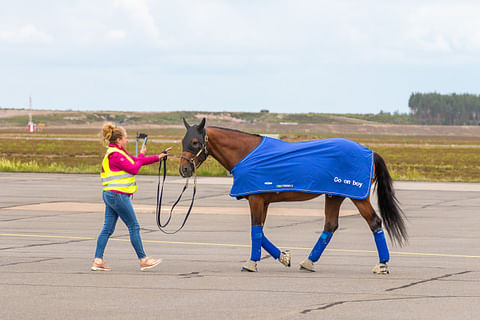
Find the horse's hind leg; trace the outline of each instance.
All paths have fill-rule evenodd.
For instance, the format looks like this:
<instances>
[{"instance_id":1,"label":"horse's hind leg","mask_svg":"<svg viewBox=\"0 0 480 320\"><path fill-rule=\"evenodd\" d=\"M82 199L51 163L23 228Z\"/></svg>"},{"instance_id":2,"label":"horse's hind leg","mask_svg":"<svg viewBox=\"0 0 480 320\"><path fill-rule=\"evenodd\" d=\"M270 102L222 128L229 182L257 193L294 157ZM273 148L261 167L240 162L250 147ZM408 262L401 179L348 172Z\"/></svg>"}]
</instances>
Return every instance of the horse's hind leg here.
<instances>
[{"instance_id":1,"label":"horse's hind leg","mask_svg":"<svg viewBox=\"0 0 480 320\"><path fill-rule=\"evenodd\" d=\"M314 262L318 261L321 255L327 246L331 239L335 231L338 227L338 220L340 207L345 198L343 197L326 195L325 200L325 220L324 229L317 242L313 248L308 258L307 258L300 264L300 268L306 270L314 272Z\"/></svg>"},{"instance_id":2,"label":"horse's hind leg","mask_svg":"<svg viewBox=\"0 0 480 320\"><path fill-rule=\"evenodd\" d=\"M252 247L250 260L247 261L241 270L256 272L257 270L256 263L261 259L261 248L263 247L274 259L278 259L282 264L289 267L290 265L290 252L282 252L271 242L268 239L263 232L263 227L266 217L269 204L265 202L265 201L261 195L252 195L248 197L251 213L251 233Z\"/></svg>"},{"instance_id":3,"label":"horse's hind leg","mask_svg":"<svg viewBox=\"0 0 480 320\"><path fill-rule=\"evenodd\" d=\"M358 209L363 218L365 219L373 233L376 245L379 258L379 263L372 269L373 273L380 274L389 274L387 263L390 257L384 233L382 227L382 221L375 211L370 202L369 198L366 199L362 200L351 199Z\"/></svg>"}]
</instances>

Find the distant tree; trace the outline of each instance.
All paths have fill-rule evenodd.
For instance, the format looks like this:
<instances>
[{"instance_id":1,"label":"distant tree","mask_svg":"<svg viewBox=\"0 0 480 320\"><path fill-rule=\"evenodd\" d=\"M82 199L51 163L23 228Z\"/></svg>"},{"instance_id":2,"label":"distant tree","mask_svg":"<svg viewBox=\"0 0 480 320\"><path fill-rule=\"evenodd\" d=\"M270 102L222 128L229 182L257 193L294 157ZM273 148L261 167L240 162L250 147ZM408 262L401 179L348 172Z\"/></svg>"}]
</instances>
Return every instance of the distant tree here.
<instances>
[{"instance_id":1,"label":"distant tree","mask_svg":"<svg viewBox=\"0 0 480 320\"><path fill-rule=\"evenodd\" d=\"M413 117L417 123L424 124L455 125L475 125L479 124L480 116L480 95L464 94L459 95L454 93L450 95L444 95L435 93L412 93L409 99L409 107Z\"/></svg>"}]
</instances>

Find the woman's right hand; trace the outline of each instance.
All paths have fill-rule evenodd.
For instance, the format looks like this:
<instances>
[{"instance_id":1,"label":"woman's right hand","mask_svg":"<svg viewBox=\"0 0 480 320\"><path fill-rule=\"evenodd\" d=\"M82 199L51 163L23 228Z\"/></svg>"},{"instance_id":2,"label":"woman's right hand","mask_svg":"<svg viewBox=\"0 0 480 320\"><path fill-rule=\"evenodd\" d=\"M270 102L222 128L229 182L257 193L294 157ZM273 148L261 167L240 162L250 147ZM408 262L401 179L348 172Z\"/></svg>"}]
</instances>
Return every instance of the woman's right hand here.
<instances>
[{"instance_id":1,"label":"woman's right hand","mask_svg":"<svg viewBox=\"0 0 480 320\"><path fill-rule=\"evenodd\" d=\"M160 154L159 155L159 159L160 159L169 155L169 152L172 148L173 147L169 147L167 148Z\"/></svg>"}]
</instances>

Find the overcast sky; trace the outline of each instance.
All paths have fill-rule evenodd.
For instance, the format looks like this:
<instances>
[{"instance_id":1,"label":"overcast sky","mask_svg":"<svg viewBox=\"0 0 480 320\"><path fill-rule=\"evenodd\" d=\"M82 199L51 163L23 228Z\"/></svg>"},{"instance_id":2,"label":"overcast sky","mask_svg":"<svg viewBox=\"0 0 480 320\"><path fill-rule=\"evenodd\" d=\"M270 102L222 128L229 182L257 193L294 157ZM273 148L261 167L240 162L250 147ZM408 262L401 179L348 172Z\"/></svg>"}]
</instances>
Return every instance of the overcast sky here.
<instances>
[{"instance_id":1,"label":"overcast sky","mask_svg":"<svg viewBox=\"0 0 480 320\"><path fill-rule=\"evenodd\" d=\"M271 112L372 113L387 111L408 112L408 98L412 92L466 93L480 94L480 1L381 0L359 1L286 0L224 0L77 0L0 0L0 107L26 108L31 95L34 108L89 110L156 111L192 110L213 111L257 111L268 108Z\"/></svg>"}]
</instances>

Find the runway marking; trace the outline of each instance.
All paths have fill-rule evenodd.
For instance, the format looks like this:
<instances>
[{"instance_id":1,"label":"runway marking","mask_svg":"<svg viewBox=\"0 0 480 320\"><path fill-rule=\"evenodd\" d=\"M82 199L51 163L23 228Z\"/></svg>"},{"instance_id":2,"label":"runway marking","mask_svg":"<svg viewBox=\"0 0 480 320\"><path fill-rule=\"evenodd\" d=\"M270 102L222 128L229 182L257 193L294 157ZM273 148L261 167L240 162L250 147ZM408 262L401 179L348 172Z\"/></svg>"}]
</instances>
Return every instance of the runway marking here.
<instances>
[{"instance_id":1,"label":"runway marking","mask_svg":"<svg viewBox=\"0 0 480 320\"><path fill-rule=\"evenodd\" d=\"M72 202L45 202L41 203L15 206L1 209L5 210L38 211L59 212L77 212L88 213L92 212L103 213L106 207L103 202L92 203ZM286 208L274 207L269 209L269 215L282 216L299 216L324 217L324 210L320 208L316 209L300 208ZM246 207L207 207L197 206L192 208L192 214L209 214L232 215L250 215L250 210ZM133 204L136 213L140 213L155 214L156 210L156 206L139 204ZM340 216L349 216L358 214L358 210L353 210L345 209L340 211ZM188 206L177 206L175 213L183 214L188 210ZM162 206L162 212L166 213L170 211L170 207Z\"/></svg>"},{"instance_id":2,"label":"runway marking","mask_svg":"<svg viewBox=\"0 0 480 320\"><path fill-rule=\"evenodd\" d=\"M213 246L228 247L235 247L250 248L250 245L242 244L227 244L219 243L197 242L171 241L153 240L143 240L143 242L150 243L172 244L181 245ZM479 259L480 256L476 255L451 254L433 253L407 252L391 251L390 254L400 255L423 256L442 257L465 258ZM72 239L95 240L97 239L94 237L64 236L60 235L44 235L24 234L4 233L0 233L0 236L11 237L45 238L64 239ZM377 253L377 251L371 250L345 249L326 249L326 251L335 252L360 253ZM280 249L295 250L311 250L311 248L297 247L279 247ZM131 242L127 239L111 238L109 240L114 241Z\"/></svg>"}]
</instances>

